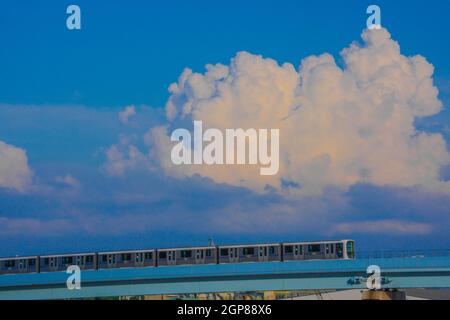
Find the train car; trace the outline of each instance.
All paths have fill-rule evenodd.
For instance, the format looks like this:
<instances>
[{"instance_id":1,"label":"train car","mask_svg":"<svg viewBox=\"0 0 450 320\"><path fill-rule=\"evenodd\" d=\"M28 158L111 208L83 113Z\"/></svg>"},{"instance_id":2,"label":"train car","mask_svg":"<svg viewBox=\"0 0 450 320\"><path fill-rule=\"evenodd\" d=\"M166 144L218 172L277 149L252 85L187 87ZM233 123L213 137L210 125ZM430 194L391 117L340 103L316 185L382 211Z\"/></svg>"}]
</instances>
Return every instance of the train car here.
<instances>
[{"instance_id":1,"label":"train car","mask_svg":"<svg viewBox=\"0 0 450 320\"><path fill-rule=\"evenodd\" d=\"M179 265L188 265L209 264L213 264L217 263L217 248L214 246L207 246L205 247L174 248L162 249L158 249L157 252L158 257L157 264L158 266Z\"/></svg>"},{"instance_id":2,"label":"train car","mask_svg":"<svg viewBox=\"0 0 450 320\"><path fill-rule=\"evenodd\" d=\"M305 260L328 259L352 259L355 257L354 252L354 240L340 240L338 241L329 241L307 242L300 242L284 243L282 244L283 250L283 261Z\"/></svg>"},{"instance_id":3,"label":"train car","mask_svg":"<svg viewBox=\"0 0 450 320\"><path fill-rule=\"evenodd\" d=\"M71 254L5 258L0 258L0 274L65 271L69 265L78 265L82 270L136 267L183 265L193 265L212 264L257 262L310 260L321 259L355 259L355 242L349 239L344 240L338 240L307 242L298 242L237 245L193 247L158 249L121 251L93 253Z\"/></svg>"},{"instance_id":4,"label":"train car","mask_svg":"<svg viewBox=\"0 0 450 320\"><path fill-rule=\"evenodd\" d=\"M271 244L265 244L243 245L237 245L219 246L218 249L219 259L219 263L229 263L252 262L256 262L281 261L281 243L273 243Z\"/></svg>"},{"instance_id":5,"label":"train car","mask_svg":"<svg viewBox=\"0 0 450 320\"><path fill-rule=\"evenodd\" d=\"M156 266L156 250L152 249L147 250L137 250L125 251L103 252L98 252L98 269L120 268L133 267L141 267Z\"/></svg>"},{"instance_id":6,"label":"train car","mask_svg":"<svg viewBox=\"0 0 450 320\"><path fill-rule=\"evenodd\" d=\"M0 258L0 274L9 274L26 273L30 273L39 272L39 264L37 256L30 256L26 257L4 258Z\"/></svg>"},{"instance_id":7,"label":"train car","mask_svg":"<svg viewBox=\"0 0 450 320\"><path fill-rule=\"evenodd\" d=\"M40 256L39 259L40 272L66 271L68 266L73 265L79 266L81 270L87 270L96 269L96 261L97 257L96 253L83 253L79 254L70 254L50 255Z\"/></svg>"}]
</instances>

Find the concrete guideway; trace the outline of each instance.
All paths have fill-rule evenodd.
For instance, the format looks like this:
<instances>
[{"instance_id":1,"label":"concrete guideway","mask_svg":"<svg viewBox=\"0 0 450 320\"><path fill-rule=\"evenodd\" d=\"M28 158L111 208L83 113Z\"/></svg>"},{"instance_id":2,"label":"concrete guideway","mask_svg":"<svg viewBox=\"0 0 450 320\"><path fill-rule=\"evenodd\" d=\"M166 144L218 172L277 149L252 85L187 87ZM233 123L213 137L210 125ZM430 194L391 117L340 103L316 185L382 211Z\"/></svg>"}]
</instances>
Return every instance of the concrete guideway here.
<instances>
[{"instance_id":1,"label":"concrete guideway","mask_svg":"<svg viewBox=\"0 0 450 320\"><path fill-rule=\"evenodd\" d=\"M56 299L100 297L134 295L245 291L283 290L366 289L367 267L374 264L380 267L382 289L423 288L450 288L450 257L424 257L422 258L391 258L344 260L321 260L278 262L183 266L112 269L81 271L81 290L68 290L66 284L69 274L62 272L4 275L0 276L0 299Z\"/></svg>"}]
</instances>

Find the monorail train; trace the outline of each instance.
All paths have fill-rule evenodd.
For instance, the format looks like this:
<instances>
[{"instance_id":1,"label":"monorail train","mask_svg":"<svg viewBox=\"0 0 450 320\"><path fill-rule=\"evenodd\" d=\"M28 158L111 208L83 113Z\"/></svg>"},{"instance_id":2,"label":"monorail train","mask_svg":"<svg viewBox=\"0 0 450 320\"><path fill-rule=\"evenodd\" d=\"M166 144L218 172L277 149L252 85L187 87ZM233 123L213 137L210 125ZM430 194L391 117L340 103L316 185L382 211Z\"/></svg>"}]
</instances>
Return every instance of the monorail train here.
<instances>
[{"instance_id":1,"label":"monorail train","mask_svg":"<svg viewBox=\"0 0 450 320\"><path fill-rule=\"evenodd\" d=\"M355 242L351 240L337 240L335 241L298 242L261 244L235 245L214 246L156 249L123 251L52 255L5 258L0 258L0 274L34 273L64 271L71 265L78 265L81 270L92 270L131 267L157 267L175 265L194 265L276 261L283 262L302 260L325 259L355 259Z\"/></svg>"}]
</instances>

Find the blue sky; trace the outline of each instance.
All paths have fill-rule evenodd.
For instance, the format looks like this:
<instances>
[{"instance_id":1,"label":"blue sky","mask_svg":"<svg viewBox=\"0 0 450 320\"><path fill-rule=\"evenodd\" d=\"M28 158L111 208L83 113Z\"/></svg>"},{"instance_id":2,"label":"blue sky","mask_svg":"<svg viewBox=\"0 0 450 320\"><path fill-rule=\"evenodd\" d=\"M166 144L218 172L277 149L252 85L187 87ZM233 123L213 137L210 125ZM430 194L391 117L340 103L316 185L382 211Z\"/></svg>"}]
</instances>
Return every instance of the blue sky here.
<instances>
[{"instance_id":1,"label":"blue sky","mask_svg":"<svg viewBox=\"0 0 450 320\"><path fill-rule=\"evenodd\" d=\"M303 58L328 52L334 56L338 65L344 64L339 52L354 41L359 41L367 19L366 9L370 1L174 1L170 2L128 1L2 1L0 13L0 140L25 151L33 175L31 184L25 192L0 187L0 238L5 245L0 248L0 255L199 244L212 237L218 242L248 242L332 238L355 238L363 249L396 248L444 248L450 245L450 194L395 185L391 186L356 183L344 191L328 188L320 196L286 197L275 192L260 194L248 188L228 185L203 176L180 179L172 177L159 168L139 165L119 176L109 176L106 164L108 150L115 145L121 150L133 144L145 155L148 150L143 138L150 128L166 124L164 107L170 96L168 89L186 67L203 74L208 63L228 65L237 52L245 51L298 67ZM450 10L449 1L378 1L382 14L382 24L399 44L404 56L423 55L434 67L433 80L438 89L444 110L429 117L415 119L416 130L441 134L448 146L450 118L450 46L447 14ZM410 223L411 229L394 228L381 233L346 231L345 224L369 221L389 221L395 224ZM81 7L82 31L68 31L65 24L67 6L74 3ZM117 114L130 105L137 107L132 125L122 123ZM450 180L450 166L442 166L441 180ZM332 225L342 225L337 231Z\"/></svg>"}]
</instances>

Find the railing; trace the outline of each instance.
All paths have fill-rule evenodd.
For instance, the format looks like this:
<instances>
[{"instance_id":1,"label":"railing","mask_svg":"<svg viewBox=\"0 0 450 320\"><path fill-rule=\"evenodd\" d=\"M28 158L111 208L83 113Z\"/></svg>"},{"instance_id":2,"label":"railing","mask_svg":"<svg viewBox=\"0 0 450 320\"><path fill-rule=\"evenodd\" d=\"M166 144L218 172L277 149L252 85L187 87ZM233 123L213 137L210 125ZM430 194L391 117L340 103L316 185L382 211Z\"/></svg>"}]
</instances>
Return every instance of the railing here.
<instances>
[{"instance_id":1,"label":"railing","mask_svg":"<svg viewBox=\"0 0 450 320\"><path fill-rule=\"evenodd\" d=\"M437 257L446 257L450 256L450 250L442 249L436 250L400 250L378 251L356 251L356 259L367 259L374 258L372 259L381 258L414 258Z\"/></svg>"}]
</instances>

